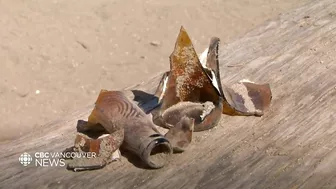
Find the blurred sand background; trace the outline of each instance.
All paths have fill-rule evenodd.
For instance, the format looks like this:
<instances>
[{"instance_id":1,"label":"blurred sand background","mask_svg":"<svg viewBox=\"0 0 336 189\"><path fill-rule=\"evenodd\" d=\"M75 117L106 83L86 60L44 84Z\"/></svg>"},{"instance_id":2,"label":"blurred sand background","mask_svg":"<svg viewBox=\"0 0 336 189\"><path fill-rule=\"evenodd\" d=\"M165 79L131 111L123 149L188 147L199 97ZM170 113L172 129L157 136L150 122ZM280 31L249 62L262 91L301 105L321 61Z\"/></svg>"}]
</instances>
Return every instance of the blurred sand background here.
<instances>
[{"instance_id":1,"label":"blurred sand background","mask_svg":"<svg viewBox=\"0 0 336 189\"><path fill-rule=\"evenodd\" d=\"M211 36L220 37L223 44L234 40L263 22L301 5L310 0L202 0L169 0L97 0L93 1L83 0L0 0L0 58L1 62L0 75L0 141L14 138L24 134L32 129L38 129L46 123L57 119L68 113L93 103L96 99L100 89L119 89L145 81L165 70L169 69L169 56L172 51L179 30L182 24L189 34L198 53L202 52L208 45Z\"/></svg>"}]
</instances>

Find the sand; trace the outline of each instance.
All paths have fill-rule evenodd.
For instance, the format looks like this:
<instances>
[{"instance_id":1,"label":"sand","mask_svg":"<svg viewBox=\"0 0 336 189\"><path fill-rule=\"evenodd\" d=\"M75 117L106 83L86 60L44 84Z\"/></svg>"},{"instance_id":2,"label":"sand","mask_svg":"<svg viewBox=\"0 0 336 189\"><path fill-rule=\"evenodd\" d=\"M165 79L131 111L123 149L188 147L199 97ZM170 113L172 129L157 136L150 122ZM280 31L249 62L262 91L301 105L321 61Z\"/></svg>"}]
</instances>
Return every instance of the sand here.
<instances>
[{"instance_id":1,"label":"sand","mask_svg":"<svg viewBox=\"0 0 336 189\"><path fill-rule=\"evenodd\" d=\"M188 0L180 1L176 0L164 1L149 0L145 1L131 0L116 1L110 0L83 1L65 0L53 0L49 1L41 0L28 1L18 0L0 1L0 56L1 60L0 79L0 113L1 117L0 134L0 141L16 138L34 129L38 129L48 122L58 119L70 112L94 103L101 89L117 90L132 85L143 82L169 69L169 56L172 51L179 30L182 24L191 38L196 49L200 54L208 45L211 36L218 36L224 45L242 36L257 25L303 4L309 0L235 0L217 1L213 0L203 1Z\"/></svg>"}]
</instances>

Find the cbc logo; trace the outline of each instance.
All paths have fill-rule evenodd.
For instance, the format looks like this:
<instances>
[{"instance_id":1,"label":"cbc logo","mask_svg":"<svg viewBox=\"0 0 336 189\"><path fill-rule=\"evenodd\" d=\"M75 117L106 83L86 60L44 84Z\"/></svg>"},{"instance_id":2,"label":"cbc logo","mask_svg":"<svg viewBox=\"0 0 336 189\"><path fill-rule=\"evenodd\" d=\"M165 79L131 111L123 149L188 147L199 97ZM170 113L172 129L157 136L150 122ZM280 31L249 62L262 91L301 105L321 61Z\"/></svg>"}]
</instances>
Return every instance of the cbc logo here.
<instances>
[{"instance_id":1,"label":"cbc logo","mask_svg":"<svg viewBox=\"0 0 336 189\"><path fill-rule=\"evenodd\" d=\"M32 158L31 155L25 152L24 153L20 155L19 160L19 161L23 166L27 166L28 165L32 162Z\"/></svg>"}]
</instances>

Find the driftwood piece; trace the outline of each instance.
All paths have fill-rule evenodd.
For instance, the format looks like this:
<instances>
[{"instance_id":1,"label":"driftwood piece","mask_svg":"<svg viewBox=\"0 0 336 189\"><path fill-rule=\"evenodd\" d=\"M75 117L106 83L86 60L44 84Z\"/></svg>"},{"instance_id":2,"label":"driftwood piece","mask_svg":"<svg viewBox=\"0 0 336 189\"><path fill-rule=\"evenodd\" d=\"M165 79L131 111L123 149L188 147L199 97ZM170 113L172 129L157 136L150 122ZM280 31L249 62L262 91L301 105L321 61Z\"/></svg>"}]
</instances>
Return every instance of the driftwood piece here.
<instances>
[{"instance_id":1,"label":"driftwood piece","mask_svg":"<svg viewBox=\"0 0 336 189\"><path fill-rule=\"evenodd\" d=\"M273 96L271 107L263 117L233 117L223 115L222 120L216 128L196 134L189 149L182 154L175 154L169 164L163 168L155 171L142 169L134 161L123 158L121 162L112 163L102 170L75 173L67 170L63 167L23 167L17 160L24 151L33 154L37 152L59 152L72 145L78 119L86 120L93 106L87 107L50 124L45 125L34 132L14 141L0 143L0 166L2 170L0 176L1 188L37 187L42 188L50 187L61 188L184 188L298 188L336 188L336 11L336 2L332 0L317 0L260 26L237 41L221 47L220 62L222 82L232 84L243 78L260 83L270 83ZM159 75L147 83L136 86L134 88L154 93L161 76Z\"/></svg>"}]
</instances>

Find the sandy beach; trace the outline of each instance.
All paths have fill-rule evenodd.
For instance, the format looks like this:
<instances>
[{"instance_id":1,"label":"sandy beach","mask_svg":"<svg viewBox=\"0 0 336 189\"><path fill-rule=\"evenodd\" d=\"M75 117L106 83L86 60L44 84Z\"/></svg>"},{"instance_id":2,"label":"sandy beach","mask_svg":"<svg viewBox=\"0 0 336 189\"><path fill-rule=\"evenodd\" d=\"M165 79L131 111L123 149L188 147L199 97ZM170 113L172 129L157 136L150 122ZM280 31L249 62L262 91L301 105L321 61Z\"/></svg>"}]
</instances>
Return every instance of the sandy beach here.
<instances>
[{"instance_id":1,"label":"sandy beach","mask_svg":"<svg viewBox=\"0 0 336 189\"><path fill-rule=\"evenodd\" d=\"M41 0L31 1L13 0L11 1L0 1L0 55L1 59L0 80L0 112L1 118L0 133L0 141L12 139L28 132L32 129L38 129L48 122L58 119L70 112L94 103L101 89L118 89L144 82L169 68L169 56L172 51L179 28L183 25L191 37L196 50L200 53L207 47L211 36L218 36L224 44L233 41L263 22L302 4L309 0L282 0L252 0L201 1L185 0L157 1L105 0L89 1L59 0L45 1Z\"/></svg>"}]
</instances>

